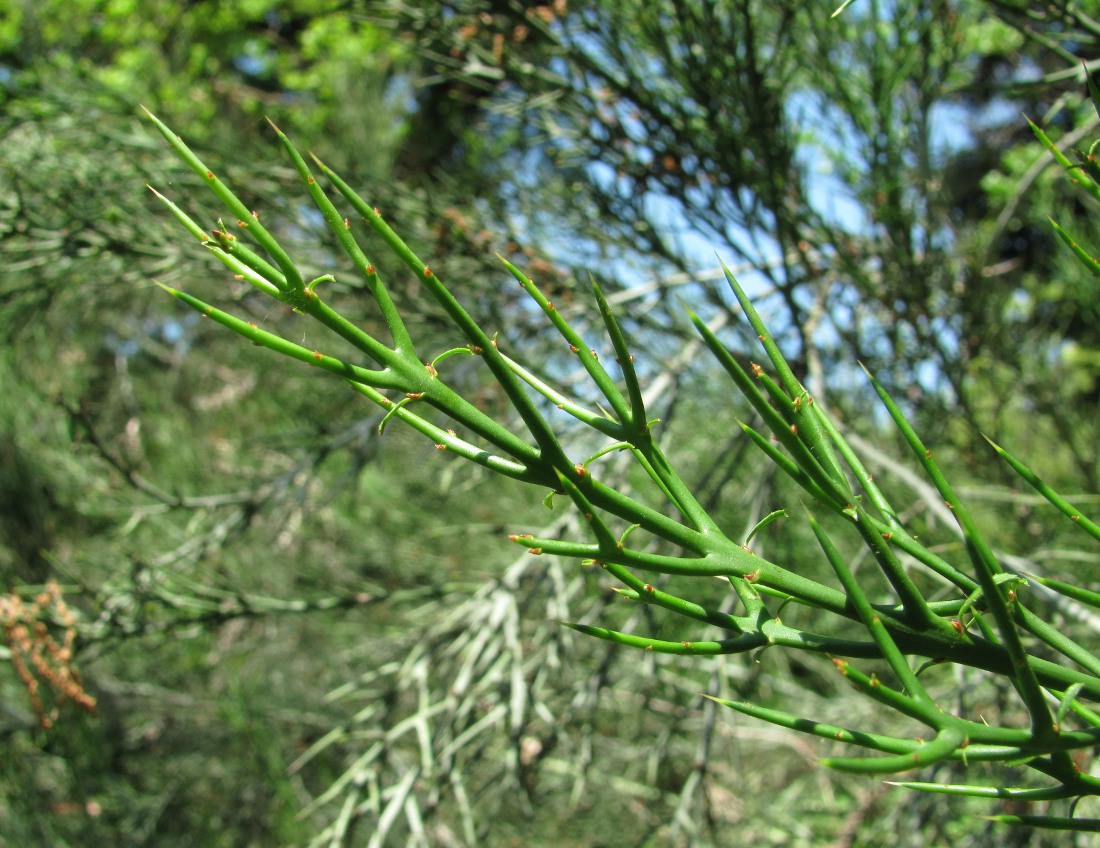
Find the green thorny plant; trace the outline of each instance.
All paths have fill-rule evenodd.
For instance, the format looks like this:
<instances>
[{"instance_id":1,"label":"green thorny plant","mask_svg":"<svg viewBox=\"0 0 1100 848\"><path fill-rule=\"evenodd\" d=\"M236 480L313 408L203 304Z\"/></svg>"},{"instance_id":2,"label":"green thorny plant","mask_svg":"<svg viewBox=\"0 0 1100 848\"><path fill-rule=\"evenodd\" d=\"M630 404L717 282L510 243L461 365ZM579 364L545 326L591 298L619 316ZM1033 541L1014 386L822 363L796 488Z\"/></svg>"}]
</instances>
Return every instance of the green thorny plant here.
<instances>
[{"instance_id":1,"label":"green thorny plant","mask_svg":"<svg viewBox=\"0 0 1100 848\"><path fill-rule=\"evenodd\" d=\"M775 646L825 654L860 694L926 728L911 737L882 735L823 723L743 701L718 700L733 710L791 729L879 753L823 761L829 768L887 775L947 761L984 762L1034 769L1051 779L1045 789L907 782L899 785L941 793L1030 801L1073 799L1100 793L1100 780L1082 772L1072 755L1100 743L1100 714L1084 703L1100 699L1100 659L1030 610L1022 597L1029 581L1005 567L898 406L873 376L867 375L890 416L955 519L965 541L965 561L951 563L911 536L836 424L803 388L730 270L724 274L775 370L774 378L754 363L751 376L697 314L690 315L701 337L770 432L741 424L748 437L805 491L807 520L837 578L834 586L810 579L793 569L767 561L725 534L671 465L654 435L627 340L598 284L591 287L626 391L533 281L502 257L500 261L560 333L607 404L597 412L569 398L504 353L437 276L388 225L381 214L315 157L315 167L337 195L413 273L467 343L426 361L417 350L398 305L312 168L279 129L274 129L322 215L365 283L389 332L388 342L369 334L327 304L320 291L333 275L308 280L263 222L170 129L150 114L157 128L230 212L238 234L248 234L265 258L221 224L207 232L171 201L154 191L186 229L236 275L274 299L318 321L365 357L358 362L302 346L173 288L168 293L253 343L341 376L356 390L397 418L456 455L496 473L569 498L591 533L589 541L516 535L511 539L536 554L557 555L599 565L622 584L621 595L729 634L719 641L664 641L582 624L567 625L585 634L648 651L699 656L752 652ZM1025 726L1000 726L944 711L921 683L921 671L941 662L970 667L1011 682L1028 717ZM449 386L440 364L456 354L480 357L527 429L521 436ZM858 535L894 592L895 602L875 605L814 513L839 515ZM628 451L679 517L671 517L601 481L594 460L614 450ZM643 575L676 575L726 581L740 602L739 614L723 612L653 586ZM560 409L607 439L605 446L582 462L570 456L543 410ZM1082 531L1100 541L1100 529L1000 447L996 452ZM1002 821L1081 830L1100 830L1100 820L1035 815L997 816ZM816 609L821 631L786 625L778 611L792 603ZM928 601L913 578L918 571L949 587L954 599ZM1088 606L1100 607L1099 594L1036 578L1047 588ZM640 530L673 546L680 555L652 554L630 534ZM828 621L864 629L862 638L843 638L822 632ZM455 426L445 430L418 412L426 406L443 413ZM859 668L868 661L886 662L892 680Z\"/></svg>"}]
</instances>

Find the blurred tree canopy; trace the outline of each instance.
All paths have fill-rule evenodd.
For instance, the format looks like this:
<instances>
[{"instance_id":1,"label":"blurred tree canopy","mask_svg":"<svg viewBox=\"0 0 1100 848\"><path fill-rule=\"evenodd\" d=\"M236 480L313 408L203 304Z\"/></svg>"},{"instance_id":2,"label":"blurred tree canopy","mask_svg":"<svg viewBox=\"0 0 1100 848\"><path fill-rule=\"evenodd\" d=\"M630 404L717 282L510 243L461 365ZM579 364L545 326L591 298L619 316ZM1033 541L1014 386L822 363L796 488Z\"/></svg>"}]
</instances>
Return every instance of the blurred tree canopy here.
<instances>
[{"instance_id":1,"label":"blurred tree canopy","mask_svg":"<svg viewBox=\"0 0 1100 848\"><path fill-rule=\"evenodd\" d=\"M547 621L597 612L612 600L599 576L556 567L543 574L493 543L507 532L565 519L469 473L424 460L424 446L393 425L380 440L377 419L338 383L288 369L178 310L150 281L212 290L250 320L281 323L242 286L210 274L201 246L185 243L144 184L194 203L199 189L139 117L144 103L228 175L324 273L335 270L327 232L308 212L263 118L268 117L383 207L397 230L490 319L531 340L523 355L557 368L537 321L502 284L496 250L543 280L562 309L581 315L589 270L603 278L663 385L661 418L703 495L746 529L771 508L775 481L756 474L744 442L697 426L728 402L708 388L677 297L711 319L738 320L714 273L713 251L738 267L810 389L841 411L865 406L856 357L912 402L930 438L947 443L980 489L1005 479L975 455L976 425L1044 457L1051 482L1100 489L1100 320L1095 281L1059 249L1045 219L1073 220L1079 241L1098 243L1094 214L1058 190L1062 175L1030 138L1021 111L1082 148L1099 134L1079 66L1094 67L1099 26L1086 5L933 0L861 1L832 21L833 3L660 1L362 0L187 2L115 0L15 0L0 11L0 419L0 590L33 600L54 579L76 618L76 660L99 717L65 706L44 731L15 671L0 671L0 725L10 753L0 766L0 842L22 845L259 845L370 842L392 799L409 792L401 840L423 815L428 844L659 844L826 843L918 845L991 837L957 805L887 797L858 778L820 775L809 751L773 738L775 770L746 774L757 732L717 716L696 694L736 686L765 698L799 693L825 718L846 710L835 675L784 657L692 667L574 640ZM1023 550L1056 550L1058 541L1025 501L1007 519L991 499L989 514ZM804 539L778 533L771 556L796 556ZM365 293L342 278L334 297L366 303ZM1052 844L1026 833L1016 845Z\"/></svg>"},{"instance_id":2,"label":"blurred tree canopy","mask_svg":"<svg viewBox=\"0 0 1100 848\"><path fill-rule=\"evenodd\" d=\"M1073 384L1082 403L1096 399L1092 282L1059 250L1043 216L1057 210L1057 170L1037 151L1020 113L1087 137L1095 125L1079 68L1096 44L1096 22L1082 6L967 2L860 3L834 21L827 4L733 2L569 4L569 26L555 27L553 7L488 14L477 4L422 4L404 13L411 27L423 19L444 20L463 68L439 61L438 72L458 78L501 79L492 108L518 128L505 168L525 163L533 185L559 185L562 205L548 206L543 191L527 210L576 231L566 250L577 252L578 242L614 242L616 256L631 256L644 267L697 273L708 260L699 246L756 268L769 305L800 351L816 348L822 374L844 373L853 356L921 395L932 425L948 410L990 427L1005 393L1024 394L1055 418L1066 406L1057 385ZM1094 430L1059 426L1095 484ZM533 62L518 33L542 32L548 56ZM1055 386L1047 379L1052 355L1062 373ZM433 42L423 47L430 56L445 53ZM1035 191L1035 202L1020 203L1025 191Z\"/></svg>"}]
</instances>

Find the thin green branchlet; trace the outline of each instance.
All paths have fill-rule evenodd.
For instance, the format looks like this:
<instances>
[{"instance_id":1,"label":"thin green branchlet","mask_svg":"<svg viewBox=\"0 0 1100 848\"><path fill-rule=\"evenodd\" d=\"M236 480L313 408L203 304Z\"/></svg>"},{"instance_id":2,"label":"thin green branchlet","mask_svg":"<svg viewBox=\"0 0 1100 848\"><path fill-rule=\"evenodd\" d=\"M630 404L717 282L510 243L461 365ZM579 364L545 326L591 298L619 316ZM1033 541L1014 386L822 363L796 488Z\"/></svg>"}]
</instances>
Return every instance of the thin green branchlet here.
<instances>
[{"instance_id":1,"label":"thin green branchlet","mask_svg":"<svg viewBox=\"0 0 1100 848\"><path fill-rule=\"evenodd\" d=\"M325 300L331 273L310 280L269 229L169 128L150 114L155 126L225 208L237 227L204 229L168 198L152 190L184 228L237 278L316 322L355 353L349 356L306 347L228 313L192 295L165 287L174 298L255 344L340 377L386 413L381 426L400 420L433 441L435 448L572 503L588 532L587 539L511 536L534 555L565 557L596 565L621 584L619 592L630 603L650 605L683 622L683 640L658 639L578 622L565 625L590 636L648 651L695 656L756 652L769 646L827 656L858 693L913 724L912 736L891 736L825 724L790 712L745 701L715 698L721 704L746 715L864 751L866 755L824 758L829 768L887 775L943 762L992 762L1046 776L1044 789L903 781L900 786L949 794L1051 801L1100 793L1100 780L1077 769L1071 754L1100 743L1100 717L1086 702L1100 700L1100 660L1028 606L1031 580L1079 604L1100 608L1098 593L1007 569L902 411L870 373L870 382L925 475L957 521L965 553L953 561L927 548L910 532L827 411L802 386L729 268L724 273L775 375L753 363L751 375L704 321L688 311L701 339L754 411L759 423L740 423L747 437L805 493L805 520L836 581L812 580L796 565L770 562L727 535L665 453L647 412L630 342L597 281L592 281L593 303L618 365L618 381L531 278L501 256L503 274L513 278L566 343L601 400L598 412L555 389L552 380L518 363L457 299L453 291L390 227L379 211L319 160L313 159L327 190L285 134L273 128L314 203L370 295L389 338L372 335ZM432 358L422 359L403 312L351 226L352 215L402 264L445 314L458 338L456 346ZM1005 680L1018 695L1017 723L1000 725L950 713L921 672L940 663L952 663ZM512 427L448 384L445 361L456 355L477 357L523 426ZM872 604L866 578L856 575L818 515L839 517L866 549L894 598ZM600 458L612 452L627 452L669 507L656 508L600 479ZM741 605L731 613L654 584L653 574L706 579L707 598L717 577ZM1099 528L1000 446L992 445L997 454L1084 533L1100 541ZM556 408L603 439L603 446L578 461L546 409ZM1050 815L1008 818L1040 827L1100 830L1100 821ZM812 627L787 624L780 614L790 602L813 611ZM929 600L916 574L933 575L951 596ZM1086 265L1100 271L1099 264L1056 224L1055 230ZM726 632L726 638L691 639L702 625ZM747 540L777 518L799 512L777 510L756 525ZM1033 125L1039 140L1069 167L1069 160ZM858 666L873 659L883 678ZM435 412L444 414L451 426L439 426Z\"/></svg>"}]
</instances>

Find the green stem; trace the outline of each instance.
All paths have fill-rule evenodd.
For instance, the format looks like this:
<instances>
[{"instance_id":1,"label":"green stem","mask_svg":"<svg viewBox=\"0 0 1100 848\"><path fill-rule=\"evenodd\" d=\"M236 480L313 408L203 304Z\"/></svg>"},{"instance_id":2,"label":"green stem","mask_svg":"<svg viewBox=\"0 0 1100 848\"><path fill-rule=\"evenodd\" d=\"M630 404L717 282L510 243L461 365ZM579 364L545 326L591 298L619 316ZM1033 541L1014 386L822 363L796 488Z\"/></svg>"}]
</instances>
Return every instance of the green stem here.
<instances>
[{"instance_id":1,"label":"green stem","mask_svg":"<svg viewBox=\"0 0 1100 848\"><path fill-rule=\"evenodd\" d=\"M954 515L962 532L987 604L997 625L998 632L1012 661L1014 679L1031 717L1033 728L1037 735L1048 737L1055 735L1053 720L1038 682L1032 669L1005 598L994 579L1002 570L993 553L967 511L932 458L932 452L926 448L893 400L877 380L865 369L873 387L916 457Z\"/></svg>"},{"instance_id":2,"label":"green stem","mask_svg":"<svg viewBox=\"0 0 1100 848\"><path fill-rule=\"evenodd\" d=\"M211 190L233 213L238 221L246 226L251 236L274 260L285 276L286 284L284 291L296 291L304 288L304 280L299 270L278 242L260 222L258 218L236 196L191 150L188 146L150 111L142 107L149 118L179 156L206 184Z\"/></svg>"}]
</instances>

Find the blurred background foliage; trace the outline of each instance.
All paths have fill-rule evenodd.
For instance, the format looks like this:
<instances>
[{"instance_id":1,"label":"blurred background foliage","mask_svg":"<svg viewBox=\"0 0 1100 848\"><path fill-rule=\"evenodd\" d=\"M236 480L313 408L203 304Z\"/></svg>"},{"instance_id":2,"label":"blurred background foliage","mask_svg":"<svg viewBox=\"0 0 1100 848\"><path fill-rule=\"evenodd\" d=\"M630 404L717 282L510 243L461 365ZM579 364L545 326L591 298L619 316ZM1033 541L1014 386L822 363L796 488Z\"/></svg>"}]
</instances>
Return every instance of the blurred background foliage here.
<instances>
[{"instance_id":1,"label":"blurred background foliage","mask_svg":"<svg viewBox=\"0 0 1100 848\"><path fill-rule=\"evenodd\" d=\"M0 8L0 463L0 591L30 604L49 580L58 583L74 620L47 613L51 634L75 633L75 662L98 715L44 698L45 730L14 664L0 666L0 845L792 845L1066 845L1070 837L988 829L982 804L897 793L866 777L825 773L813 764L825 749L709 707L699 692L804 704L800 712L847 725L872 720L869 705L847 698L829 662L774 653L701 662L632 653L572 636L554 620L596 620L661 636L651 611L616 604L603 576L514 554L507 533L568 530L569 515L447 460L395 424L380 439L377 415L338 382L287 367L179 310L151 281L192 289L259 323L292 322L210 267L143 187L166 191L205 223L195 182L139 117L139 103L158 113L229 179L321 273L337 272L333 297L371 322L367 293L346 279L266 125L265 115L382 208L395 227L518 354L569 385L576 375L496 264L494 250L531 271L571 320L587 322L587 273L600 276L635 340L671 452L733 535L793 497L736 434L727 388L688 331L678 297L718 324L739 319L715 271L714 251L738 269L807 386L883 456L874 463L923 536L957 546L932 498L899 466L854 363L858 357L901 398L1004 548L1050 577L1089 584L1096 565L1032 497L1018 492L977 435L983 429L1080 502L1100 490L1100 302L1095 281L1056 243L1045 216L1070 223L1079 242L1098 244L1096 218L1030 137L1021 111L1081 148L1100 135L1079 68L1099 64L1100 10L1094 3L862 0L831 21L832 4L727 0L712 2L237 0L230 2L13 0ZM781 520L752 542L776 562L803 562L805 530ZM960 678L943 683L972 709L1009 710L1007 693ZM428 339L439 322L399 274L392 278ZM465 388L492 410L499 402L469 375ZM1065 628L1097 627L1065 614Z\"/></svg>"}]
</instances>

